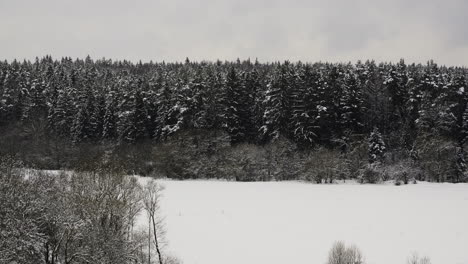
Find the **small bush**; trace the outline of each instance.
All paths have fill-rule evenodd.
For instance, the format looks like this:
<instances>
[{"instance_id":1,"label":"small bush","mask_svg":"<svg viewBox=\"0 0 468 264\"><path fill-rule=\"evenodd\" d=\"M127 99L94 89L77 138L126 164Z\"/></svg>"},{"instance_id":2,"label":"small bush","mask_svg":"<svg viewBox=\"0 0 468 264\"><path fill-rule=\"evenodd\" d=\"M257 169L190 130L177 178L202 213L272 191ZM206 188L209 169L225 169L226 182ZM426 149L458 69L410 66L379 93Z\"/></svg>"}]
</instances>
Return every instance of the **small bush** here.
<instances>
[{"instance_id":1,"label":"small bush","mask_svg":"<svg viewBox=\"0 0 468 264\"><path fill-rule=\"evenodd\" d=\"M313 180L314 181L318 184L324 183L323 182L324 178L322 174L323 173L317 172L315 173L313 173L311 177Z\"/></svg>"},{"instance_id":2,"label":"small bush","mask_svg":"<svg viewBox=\"0 0 468 264\"><path fill-rule=\"evenodd\" d=\"M384 168L385 172L388 176L388 180L393 180L395 181L395 185L407 184L411 182L415 182L417 177L421 172L419 169L412 166L411 162L407 160L404 160L397 163L390 165L389 165Z\"/></svg>"},{"instance_id":3,"label":"small bush","mask_svg":"<svg viewBox=\"0 0 468 264\"><path fill-rule=\"evenodd\" d=\"M398 163L390 165L385 165L378 163L368 164L361 172L359 176L361 183L376 183L382 181L394 180L395 185L407 184L411 182L415 182L416 177L420 172L420 170L411 166L409 162L403 161Z\"/></svg>"},{"instance_id":4,"label":"small bush","mask_svg":"<svg viewBox=\"0 0 468 264\"><path fill-rule=\"evenodd\" d=\"M315 181L317 183L332 183L336 179L340 178L341 179L346 178L342 175L347 175L348 173L343 158L338 151L320 148L310 153L310 154L306 159L304 166L304 172L307 180Z\"/></svg>"},{"instance_id":5,"label":"small bush","mask_svg":"<svg viewBox=\"0 0 468 264\"><path fill-rule=\"evenodd\" d=\"M380 181L381 179L381 172L377 165L371 164L369 164L362 172L360 176L361 183L376 183Z\"/></svg>"}]
</instances>

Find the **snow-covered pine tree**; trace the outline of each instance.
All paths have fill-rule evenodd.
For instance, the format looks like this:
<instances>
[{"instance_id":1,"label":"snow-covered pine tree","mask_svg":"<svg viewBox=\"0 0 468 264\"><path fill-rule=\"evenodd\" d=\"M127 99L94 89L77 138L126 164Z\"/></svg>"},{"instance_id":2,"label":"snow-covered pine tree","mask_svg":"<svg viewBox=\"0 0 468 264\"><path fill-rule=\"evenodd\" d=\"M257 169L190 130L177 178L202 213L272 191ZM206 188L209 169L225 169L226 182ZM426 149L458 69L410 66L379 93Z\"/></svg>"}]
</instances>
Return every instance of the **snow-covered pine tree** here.
<instances>
[{"instance_id":1,"label":"snow-covered pine tree","mask_svg":"<svg viewBox=\"0 0 468 264\"><path fill-rule=\"evenodd\" d=\"M212 65L206 69L206 79L205 81L207 86L206 88L207 90L205 98L206 116L205 115L206 123L206 128L210 129L221 129L223 122L224 103L225 95L225 89L224 91L225 83L224 78L221 71L220 66L220 61L216 65Z\"/></svg>"},{"instance_id":2,"label":"snow-covered pine tree","mask_svg":"<svg viewBox=\"0 0 468 264\"><path fill-rule=\"evenodd\" d=\"M419 130L425 133L436 134L438 133L438 120L439 114L441 110L441 105L434 103L438 98L441 94L442 89L446 85L441 77L442 76L436 64L432 62L429 62L427 67L424 71L422 77L417 85L420 92L418 96L420 100L415 99L417 103L419 101L418 114L418 118L416 119L416 123Z\"/></svg>"},{"instance_id":3,"label":"snow-covered pine tree","mask_svg":"<svg viewBox=\"0 0 468 264\"><path fill-rule=\"evenodd\" d=\"M73 123L74 115L74 108L73 103L70 97L70 88L66 88L58 90L58 96L53 108L49 111L48 122L49 126L52 130L56 136L67 138L69 138L71 129Z\"/></svg>"},{"instance_id":4,"label":"snow-covered pine tree","mask_svg":"<svg viewBox=\"0 0 468 264\"><path fill-rule=\"evenodd\" d=\"M326 69L326 74L327 100L326 100L328 107L327 106L328 115L327 126L329 131L328 134L328 140L335 140L340 138L342 133L340 124L341 102L345 85L344 82L344 72L343 65L329 65Z\"/></svg>"},{"instance_id":5,"label":"snow-covered pine tree","mask_svg":"<svg viewBox=\"0 0 468 264\"><path fill-rule=\"evenodd\" d=\"M299 142L303 137L300 135L304 135L304 127L308 124L304 124L308 118L304 99L305 93L307 87L304 84L302 78L304 78L303 70L303 66L301 63L297 65L297 78L293 87L291 87L290 94L291 114L291 118L288 122L288 126L292 132L291 135L293 139Z\"/></svg>"},{"instance_id":6,"label":"snow-covered pine tree","mask_svg":"<svg viewBox=\"0 0 468 264\"><path fill-rule=\"evenodd\" d=\"M105 104L105 111L103 121L103 129L102 138L105 139L113 139L117 137L117 120L116 114L117 100L115 91L112 90L108 92L108 95Z\"/></svg>"},{"instance_id":7,"label":"snow-covered pine tree","mask_svg":"<svg viewBox=\"0 0 468 264\"><path fill-rule=\"evenodd\" d=\"M288 126L292 115L291 112L291 91L295 84L295 75L294 66L287 61L283 64L278 66L274 72L267 87L265 102L265 110L263 120L264 120L263 125L260 130L263 135L265 141L278 139L281 135L286 137L293 133L292 128L290 131Z\"/></svg>"},{"instance_id":8,"label":"snow-covered pine tree","mask_svg":"<svg viewBox=\"0 0 468 264\"><path fill-rule=\"evenodd\" d=\"M259 140L258 133L262 125L263 115L262 100L263 102L265 94L264 91L264 87L260 77L259 71L256 69L252 69L249 71L245 72L243 80L245 87L246 91L248 94L248 100L247 104L249 108L251 116L251 126L248 130L246 138L249 142L253 143ZM255 62L258 63L258 61Z\"/></svg>"},{"instance_id":9,"label":"snow-covered pine tree","mask_svg":"<svg viewBox=\"0 0 468 264\"><path fill-rule=\"evenodd\" d=\"M301 146L306 147L311 145L317 142L320 129L319 123L320 123L321 114L324 110L322 106L323 101L321 90L323 87L323 82L319 73L309 65L305 65L300 71L297 84L293 94L294 96L292 116L292 125L296 142Z\"/></svg>"},{"instance_id":10,"label":"snow-covered pine tree","mask_svg":"<svg viewBox=\"0 0 468 264\"><path fill-rule=\"evenodd\" d=\"M148 89L144 89L142 92L144 108L144 112L146 115L145 122L146 134L148 137L153 138L155 131L157 127L158 111L157 98L156 89L152 89L155 87L151 87Z\"/></svg>"},{"instance_id":11,"label":"snow-covered pine tree","mask_svg":"<svg viewBox=\"0 0 468 264\"><path fill-rule=\"evenodd\" d=\"M71 130L72 140L74 143L78 143L83 141L89 138L89 136L88 132L90 129L88 108L82 105L78 107L78 111L73 122Z\"/></svg>"},{"instance_id":12,"label":"snow-covered pine tree","mask_svg":"<svg viewBox=\"0 0 468 264\"><path fill-rule=\"evenodd\" d=\"M435 103L441 106L438 118L438 125L439 129L443 134L457 142L460 146L464 144L464 127L465 125L463 116L467 106L468 100L468 94L466 89L468 86L465 78L461 72L456 72L448 76L447 84L444 86Z\"/></svg>"},{"instance_id":13,"label":"snow-covered pine tree","mask_svg":"<svg viewBox=\"0 0 468 264\"><path fill-rule=\"evenodd\" d=\"M3 86L6 75L6 67L0 60L0 94L4 93L3 92Z\"/></svg>"},{"instance_id":14,"label":"snow-covered pine tree","mask_svg":"<svg viewBox=\"0 0 468 264\"><path fill-rule=\"evenodd\" d=\"M86 81L81 83L88 83L85 87L81 86L76 95L76 114L72 125L71 132L72 139L74 143L80 143L78 142L88 141L95 138L94 128L96 127L95 120L91 119L95 108L95 97L90 80L84 80Z\"/></svg>"},{"instance_id":15,"label":"snow-covered pine tree","mask_svg":"<svg viewBox=\"0 0 468 264\"><path fill-rule=\"evenodd\" d=\"M138 88L135 93L134 98L133 120L133 122L135 130L135 141L139 141L145 138L146 136L146 125L147 115L144 103L144 100L143 95L139 88ZM139 87L142 84L140 83Z\"/></svg>"},{"instance_id":16,"label":"snow-covered pine tree","mask_svg":"<svg viewBox=\"0 0 468 264\"><path fill-rule=\"evenodd\" d=\"M392 65L387 71L384 76L384 84L389 92L390 96L392 110L393 116L391 120L397 124L402 122L395 122L400 118L404 118L406 111L405 106L408 99L408 87L407 89L408 81L408 77L406 69L406 65L403 59L396 65Z\"/></svg>"},{"instance_id":17,"label":"snow-covered pine tree","mask_svg":"<svg viewBox=\"0 0 468 264\"><path fill-rule=\"evenodd\" d=\"M189 98L191 99L187 102L190 107L190 112L191 116L189 118L190 122L190 126L200 129L207 128L208 124L207 119L208 114L207 111L208 107L207 103L208 91L206 80L205 72L199 69L193 80L189 84L189 88L191 92Z\"/></svg>"},{"instance_id":18,"label":"snow-covered pine tree","mask_svg":"<svg viewBox=\"0 0 468 264\"><path fill-rule=\"evenodd\" d=\"M91 131L91 138L96 139L100 139L102 138L104 123L103 125L104 120L106 99L105 99L104 95L100 93L96 93L95 101L90 118L92 126Z\"/></svg>"},{"instance_id":19,"label":"snow-covered pine tree","mask_svg":"<svg viewBox=\"0 0 468 264\"><path fill-rule=\"evenodd\" d=\"M34 109L36 108L35 103L38 103L40 101L38 97L40 96L41 90L40 84L37 79L32 80L29 72L22 68L19 74L18 89L23 93L23 99L21 103L21 120L28 120L30 114L34 115Z\"/></svg>"},{"instance_id":20,"label":"snow-covered pine tree","mask_svg":"<svg viewBox=\"0 0 468 264\"><path fill-rule=\"evenodd\" d=\"M251 94L248 93L239 73L232 67L231 67L226 77L226 82L225 86L226 92L224 115L225 128L229 135L233 144L246 141L251 127L251 117L250 110Z\"/></svg>"},{"instance_id":21,"label":"snow-covered pine tree","mask_svg":"<svg viewBox=\"0 0 468 264\"><path fill-rule=\"evenodd\" d=\"M157 140L161 139L163 136L163 130L166 123L171 105L173 91L169 87L165 79L161 73L159 73L155 80L156 98L157 111L156 124L155 130L153 136L154 139Z\"/></svg>"},{"instance_id":22,"label":"snow-covered pine tree","mask_svg":"<svg viewBox=\"0 0 468 264\"><path fill-rule=\"evenodd\" d=\"M169 101L159 104L163 107L165 107L164 112L161 112L162 118L160 133L158 138L164 139L173 134L186 127L189 120L191 109L190 109L192 97L193 95L188 84L189 81L184 73L179 79L171 80L174 84L176 88L172 89L168 85L164 89L163 96L159 98Z\"/></svg>"},{"instance_id":23,"label":"snow-covered pine tree","mask_svg":"<svg viewBox=\"0 0 468 264\"><path fill-rule=\"evenodd\" d=\"M145 123L147 116L145 112L142 94L140 88L141 90L141 83L142 82L130 79L123 82L123 88L125 89L125 93L123 102L121 102L121 111L119 116L118 131L119 138L121 142L136 143L134 142L140 141L146 137L146 128Z\"/></svg>"},{"instance_id":24,"label":"snow-covered pine tree","mask_svg":"<svg viewBox=\"0 0 468 264\"><path fill-rule=\"evenodd\" d=\"M351 70L347 70L343 78L343 89L340 100L340 105L339 109L340 111L339 122L341 127L340 131L342 135L346 135L345 131L349 131L352 133L359 133L363 127L362 120L361 116L363 112L363 102L362 93L359 86L355 75Z\"/></svg>"},{"instance_id":25,"label":"snow-covered pine tree","mask_svg":"<svg viewBox=\"0 0 468 264\"><path fill-rule=\"evenodd\" d=\"M463 112L462 117L461 125L460 130L460 141L461 145L465 145L468 141L468 103L467 103Z\"/></svg>"},{"instance_id":26,"label":"snow-covered pine tree","mask_svg":"<svg viewBox=\"0 0 468 264\"><path fill-rule=\"evenodd\" d=\"M22 93L22 90L17 87L16 80L14 73L9 69L7 69L4 74L2 86L2 92L0 95L0 124L5 124L16 118L15 113L15 108L18 108L21 104L21 102L18 102L18 94Z\"/></svg>"},{"instance_id":27,"label":"snow-covered pine tree","mask_svg":"<svg viewBox=\"0 0 468 264\"><path fill-rule=\"evenodd\" d=\"M384 158L384 155L386 151L386 147L382 136L378 129L379 128L374 128L374 129L371 133L368 140L368 147L369 163L372 164L378 162L382 162Z\"/></svg>"}]
</instances>

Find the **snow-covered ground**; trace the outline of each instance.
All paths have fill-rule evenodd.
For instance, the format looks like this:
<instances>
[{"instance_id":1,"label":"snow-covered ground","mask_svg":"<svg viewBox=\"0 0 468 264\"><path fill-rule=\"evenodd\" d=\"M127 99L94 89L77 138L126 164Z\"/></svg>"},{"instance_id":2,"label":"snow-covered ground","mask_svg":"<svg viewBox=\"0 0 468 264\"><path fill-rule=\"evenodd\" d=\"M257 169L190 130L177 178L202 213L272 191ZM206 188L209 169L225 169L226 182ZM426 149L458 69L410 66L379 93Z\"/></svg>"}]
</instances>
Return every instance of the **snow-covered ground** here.
<instances>
[{"instance_id":1,"label":"snow-covered ground","mask_svg":"<svg viewBox=\"0 0 468 264\"><path fill-rule=\"evenodd\" d=\"M422 183L407 186L346 184L320 185L297 182L272 182L246 183L215 181L178 181L162 180L166 187L162 203L162 211L166 218L168 249L186 264L282 264L286 263L303 264L322 264L326 262L328 252L334 241L341 240L349 244L356 244L362 251L368 264L406 264L407 257L413 252L429 256L434 264L468 264L468 184L448 184ZM143 215L139 220L140 227L144 228L146 221ZM141 178L142 183L147 179Z\"/></svg>"}]
</instances>

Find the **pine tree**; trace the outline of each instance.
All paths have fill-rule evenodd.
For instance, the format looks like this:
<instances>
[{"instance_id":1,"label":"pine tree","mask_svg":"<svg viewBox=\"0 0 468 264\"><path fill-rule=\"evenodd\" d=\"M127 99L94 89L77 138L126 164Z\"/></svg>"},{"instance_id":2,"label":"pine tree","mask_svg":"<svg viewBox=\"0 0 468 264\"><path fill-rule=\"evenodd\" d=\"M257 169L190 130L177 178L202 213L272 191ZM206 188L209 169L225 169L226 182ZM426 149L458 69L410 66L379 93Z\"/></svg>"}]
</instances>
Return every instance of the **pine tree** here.
<instances>
[{"instance_id":1,"label":"pine tree","mask_svg":"<svg viewBox=\"0 0 468 264\"><path fill-rule=\"evenodd\" d=\"M286 62L279 66L272 77L267 87L265 103L264 124L261 128L261 132L264 136L264 140L276 140L282 135L287 137L293 132L288 129L289 122L292 115L291 110L291 91L295 84L295 74L292 65L288 62Z\"/></svg>"},{"instance_id":2,"label":"pine tree","mask_svg":"<svg viewBox=\"0 0 468 264\"><path fill-rule=\"evenodd\" d=\"M193 116L193 109L190 108L193 107L192 101L193 95L188 84L189 82L188 80L184 80L186 76L182 75L183 78L178 79L174 81L176 89L175 88L173 92L169 87L165 87L164 96L163 95L164 100L168 99L168 102L163 103L163 107L166 108L162 116L163 120L160 134L159 138L164 139L170 136L183 129L188 127L191 122L190 117Z\"/></svg>"},{"instance_id":3,"label":"pine tree","mask_svg":"<svg viewBox=\"0 0 468 264\"><path fill-rule=\"evenodd\" d=\"M92 127L91 128L91 138L96 139L101 139L103 134L105 110L105 106L106 102L105 97L101 94L97 94L95 99L95 103L91 110L92 112L90 118Z\"/></svg>"},{"instance_id":4,"label":"pine tree","mask_svg":"<svg viewBox=\"0 0 468 264\"><path fill-rule=\"evenodd\" d=\"M3 79L2 88L2 92L0 95L0 125L5 124L9 122L15 118L15 109L19 104L14 95L19 93L18 88L15 83L15 78L11 70L7 70Z\"/></svg>"},{"instance_id":5,"label":"pine tree","mask_svg":"<svg viewBox=\"0 0 468 264\"><path fill-rule=\"evenodd\" d=\"M386 151L386 147L381 134L377 128L374 128L373 132L371 132L368 142L369 143L368 148L369 159L369 163L372 164L376 162L382 162Z\"/></svg>"},{"instance_id":6,"label":"pine tree","mask_svg":"<svg viewBox=\"0 0 468 264\"><path fill-rule=\"evenodd\" d=\"M462 146L468 142L468 104L466 104L466 106L462 115L462 123L460 129L460 142Z\"/></svg>"},{"instance_id":7,"label":"pine tree","mask_svg":"<svg viewBox=\"0 0 468 264\"><path fill-rule=\"evenodd\" d=\"M246 137L248 142L255 143L258 139L258 133L262 125L263 114L262 103L261 103L264 99L264 88L258 70L254 69L244 73L244 83L246 92L248 96L245 103L249 109L251 117L251 123L248 129Z\"/></svg>"},{"instance_id":8,"label":"pine tree","mask_svg":"<svg viewBox=\"0 0 468 264\"><path fill-rule=\"evenodd\" d=\"M395 66L391 66L388 71L384 77L384 84L389 92L391 101L393 115L392 120L395 124L399 124L398 119L405 117L406 113L405 105L408 99L408 91L407 87L409 79L406 70L406 65L403 59Z\"/></svg>"},{"instance_id":9,"label":"pine tree","mask_svg":"<svg viewBox=\"0 0 468 264\"><path fill-rule=\"evenodd\" d=\"M208 127L208 119L207 121L208 113L208 104L207 106L208 88L206 82L206 77L203 71L199 70L199 71L196 75L195 79L190 82L189 85L191 93L190 98L190 103L189 101L191 115L190 119L191 121L189 125L195 127L193 128L203 129Z\"/></svg>"},{"instance_id":10,"label":"pine tree","mask_svg":"<svg viewBox=\"0 0 468 264\"><path fill-rule=\"evenodd\" d=\"M92 139L96 136L94 132L94 128L96 125L92 117L95 106L95 100L94 95L90 87L84 90L85 91L78 92L78 102L76 106L77 108L77 112L71 128L72 139L74 143L84 142Z\"/></svg>"},{"instance_id":11,"label":"pine tree","mask_svg":"<svg viewBox=\"0 0 468 264\"><path fill-rule=\"evenodd\" d=\"M141 91L140 84L132 80L129 80L124 87L128 89L127 93L122 103L123 111L120 113L119 120L118 132L121 142L127 142L132 143L140 141L146 137L146 127L145 125L147 116L145 112L143 99Z\"/></svg>"},{"instance_id":12,"label":"pine tree","mask_svg":"<svg viewBox=\"0 0 468 264\"><path fill-rule=\"evenodd\" d=\"M347 71L344 76L343 85L343 91L341 95L340 101L340 105L339 109L340 111L339 122L341 126L341 133L346 135L345 131L350 131L354 133L359 133L363 126L362 122L361 117L363 110L363 100L361 91L356 78L353 72Z\"/></svg>"},{"instance_id":13,"label":"pine tree","mask_svg":"<svg viewBox=\"0 0 468 264\"><path fill-rule=\"evenodd\" d=\"M78 143L83 141L89 138L89 133L88 135L89 127L89 114L86 107L79 107L78 111L74 120L71 131L72 137L72 139L74 143Z\"/></svg>"},{"instance_id":14,"label":"pine tree","mask_svg":"<svg viewBox=\"0 0 468 264\"><path fill-rule=\"evenodd\" d=\"M71 129L73 122L73 104L70 97L69 89L63 89L58 91L58 94L56 102L49 112L48 118L48 122L49 128L51 128L55 135L66 138L69 138Z\"/></svg>"},{"instance_id":15,"label":"pine tree","mask_svg":"<svg viewBox=\"0 0 468 264\"><path fill-rule=\"evenodd\" d=\"M103 129L102 138L105 139L115 139L117 136L116 105L117 107L116 99L117 101L116 96L114 91L110 91L106 99L105 108L104 118L103 123Z\"/></svg>"},{"instance_id":16,"label":"pine tree","mask_svg":"<svg viewBox=\"0 0 468 264\"><path fill-rule=\"evenodd\" d=\"M207 90L205 100L206 114L205 118L206 122L206 128L211 129L221 129L223 124L223 119L225 92L224 86L225 87L224 79L221 71L219 65L216 66L208 67L206 75L206 80Z\"/></svg>"},{"instance_id":17,"label":"pine tree","mask_svg":"<svg viewBox=\"0 0 468 264\"><path fill-rule=\"evenodd\" d=\"M165 137L164 129L168 120L173 95L171 94L173 93L160 74L157 78L156 83L157 95L156 93L157 106L157 110L156 125L153 137L154 139L158 140Z\"/></svg>"},{"instance_id":18,"label":"pine tree","mask_svg":"<svg viewBox=\"0 0 468 264\"><path fill-rule=\"evenodd\" d=\"M146 132L145 133L149 138L153 138L158 125L157 122L159 114L158 113L157 95L155 89L150 89L142 92L144 107L144 113L146 114L145 123Z\"/></svg>"},{"instance_id":19,"label":"pine tree","mask_svg":"<svg viewBox=\"0 0 468 264\"><path fill-rule=\"evenodd\" d=\"M294 90L293 95L292 125L296 142L301 146L309 146L315 143L319 140L321 115L325 110L322 106L323 100L322 94L323 90L323 82L321 76L317 71L312 69L310 65L305 65L302 69L299 75L299 80Z\"/></svg>"},{"instance_id":20,"label":"pine tree","mask_svg":"<svg viewBox=\"0 0 468 264\"><path fill-rule=\"evenodd\" d=\"M429 62L427 67L424 72L417 86L420 93L416 96L420 97L415 102L419 102L416 123L419 130L425 133L433 134L434 135L438 134L438 121L439 113L442 109L440 104L434 104L434 101L438 100L441 91L445 85L442 79L437 65L432 62Z\"/></svg>"},{"instance_id":21,"label":"pine tree","mask_svg":"<svg viewBox=\"0 0 468 264\"><path fill-rule=\"evenodd\" d=\"M249 136L249 130L252 126L251 121L250 104L252 95L247 92L246 88L239 75L234 68L231 68L226 78L226 94L224 114L225 124L226 129L231 138L231 143L237 143L247 141Z\"/></svg>"},{"instance_id":22,"label":"pine tree","mask_svg":"<svg viewBox=\"0 0 468 264\"><path fill-rule=\"evenodd\" d=\"M440 108L438 119L438 129L440 133L456 141L460 145L464 145L464 123L463 116L468 103L468 95L465 89L467 87L467 83L464 77L461 73L457 72L446 78L450 79L443 88L435 102Z\"/></svg>"},{"instance_id":23,"label":"pine tree","mask_svg":"<svg viewBox=\"0 0 468 264\"><path fill-rule=\"evenodd\" d=\"M326 104L325 109L328 111L327 120L322 120L327 123L328 131L327 140L335 140L340 138L342 133L342 128L340 124L341 102L345 85L344 82L344 74L342 65L332 65L327 69L326 84L327 99L325 101Z\"/></svg>"},{"instance_id":24,"label":"pine tree","mask_svg":"<svg viewBox=\"0 0 468 264\"><path fill-rule=\"evenodd\" d=\"M33 120L38 113L36 110L40 110L42 102L42 93L43 89L40 81L36 78L31 79L30 73L23 70L20 74L19 88L24 94L24 98L22 104L21 120Z\"/></svg>"},{"instance_id":25,"label":"pine tree","mask_svg":"<svg viewBox=\"0 0 468 264\"><path fill-rule=\"evenodd\" d=\"M145 110L146 110L144 104L144 99L140 90L137 90L135 94L134 101L133 119L133 123L135 128L135 141L139 141L145 138L146 136L146 124L147 114Z\"/></svg>"}]
</instances>

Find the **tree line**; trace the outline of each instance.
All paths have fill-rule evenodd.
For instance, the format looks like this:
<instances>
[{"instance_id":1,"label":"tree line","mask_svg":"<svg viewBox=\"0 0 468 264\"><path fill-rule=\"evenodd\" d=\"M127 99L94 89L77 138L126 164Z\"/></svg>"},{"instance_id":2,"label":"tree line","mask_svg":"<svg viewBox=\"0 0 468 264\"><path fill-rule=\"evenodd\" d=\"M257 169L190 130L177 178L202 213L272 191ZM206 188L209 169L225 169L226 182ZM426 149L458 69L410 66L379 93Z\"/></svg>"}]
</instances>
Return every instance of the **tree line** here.
<instances>
[{"instance_id":1,"label":"tree line","mask_svg":"<svg viewBox=\"0 0 468 264\"><path fill-rule=\"evenodd\" d=\"M319 178L325 178L331 173L335 179L340 173L353 174L340 169L342 161L351 163L350 156L365 145L367 154L359 154L359 165L364 158L367 164L380 163L394 166L384 171L401 171L401 166L419 170L419 172L406 172L425 179L457 182L466 180L465 146L468 136L467 82L468 72L467 68L439 66L431 60L426 64L406 64L403 59L396 63L377 63L373 61L350 63L316 63L288 62L260 63L256 61L192 62L188 59L182 63L136 63L122 61L63 58L59 61L47 56L32 62L0 62L0 132L5 140L2 144L2 153L19 154L19 145L26 149L46 143L49 152L60 153L55 156L55 167L63 167L67 159L63 149L84 146L113 146L112 151L101 151L101 157L109 152L134 146L151 145L174 152L174 145L181 147L178 154L197 153L194 157L212 159L212 154L219 158L224 149L218 151L219 146L229 149L231 157L240 148L256 149L254 156L261 152L265 163L279 163L271 158L284 151L282 158L293 157L303 169L315 162L304 158L311 153L336 156L339 162L331 164L333 172L323 172ZM203 139L211 142L209 146L199 155ZM272 178L273 173L269 171L253 179ZM181 146L177 141L188 140L188 147ZM29 158L33 155L27 151L20 154ZM363 166L359 166L359 175L363 175ZM273 170L272 166L263 166L265 170ZM248 164L240 165L236 163L245 171ZM290 173L292 178L298 178L297 173ZM196 146L196 151L191 151L189 146ZM54 156L48 153L35 156ZM281 152L274 146L282 146ZM201 177L197 174L186 177Z\"/></svg>"}]
</instances>

